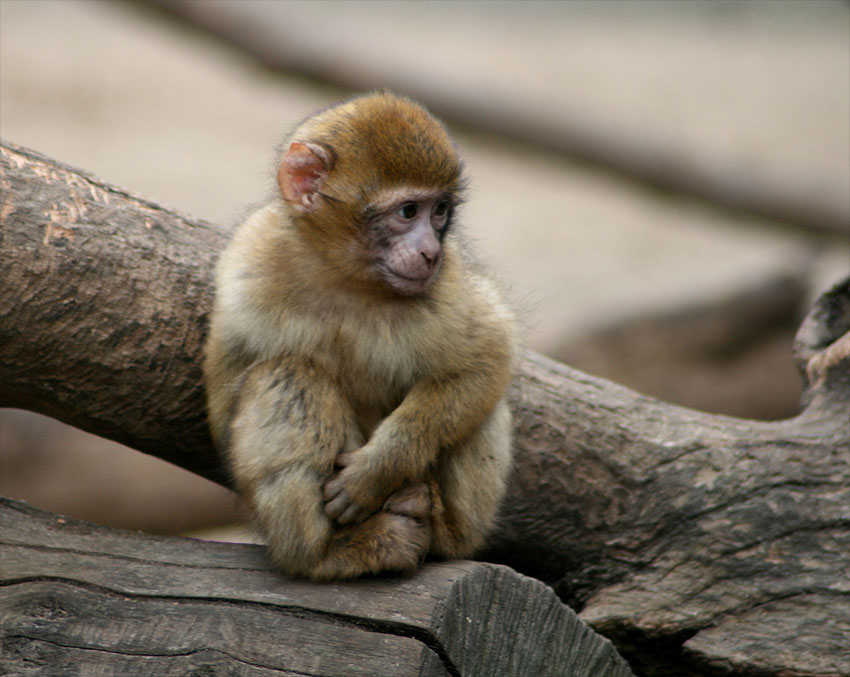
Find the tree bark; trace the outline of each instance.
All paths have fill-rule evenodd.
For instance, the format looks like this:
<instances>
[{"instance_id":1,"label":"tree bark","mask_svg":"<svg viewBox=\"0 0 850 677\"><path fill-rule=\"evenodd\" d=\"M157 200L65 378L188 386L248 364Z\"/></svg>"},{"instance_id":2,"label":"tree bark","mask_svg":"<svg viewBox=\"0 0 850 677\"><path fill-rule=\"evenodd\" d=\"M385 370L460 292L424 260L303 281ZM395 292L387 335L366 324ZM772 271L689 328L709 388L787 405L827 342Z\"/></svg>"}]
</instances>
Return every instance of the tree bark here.
<instances>
[{"instance_id":1,"label":"tree bark","mask_svg":"<svg viewBox=\"0 0 850 677\"><path fill-rule=\"evenodd\" d=\"M593 627L612 639L639 674L850 675L850 447L850 282L847 278L820 299L798 333L795 356L807 386L802 414L786 421L755 422L693 411L663 403L528 352L511 392L517 424L515 470L499 528L484 559L505 564L548 583ZM226 236L210 224L192 220L23 148L0 145L0 222L2 226L0 292L0 404L33 409L155 455L221 482L227 481L205 429L199 362L211 298L212 267Z\"/></svg>"},{"instance_id":2,"label":"tree bark","mask_svg":"<svg viewBox=\"0 0 850 677\"><path fill-rule=\"evenodd\" d=\"M0 542L3 548L2 583L5 587L0 603L3 633L0 669L4 674L68 675L72 674L167 675L206 674L249 675L355 675L396 677L400 675L545 675L567 670L578 677L630 677L631 671L608 640L593 632L543 584L498 565L469 562L430 563L410 578L372 577L361 581L320 585L282 579L266 561L260 547L147 536L65 519L0 498Z\"/></svg>"}]
</instances>

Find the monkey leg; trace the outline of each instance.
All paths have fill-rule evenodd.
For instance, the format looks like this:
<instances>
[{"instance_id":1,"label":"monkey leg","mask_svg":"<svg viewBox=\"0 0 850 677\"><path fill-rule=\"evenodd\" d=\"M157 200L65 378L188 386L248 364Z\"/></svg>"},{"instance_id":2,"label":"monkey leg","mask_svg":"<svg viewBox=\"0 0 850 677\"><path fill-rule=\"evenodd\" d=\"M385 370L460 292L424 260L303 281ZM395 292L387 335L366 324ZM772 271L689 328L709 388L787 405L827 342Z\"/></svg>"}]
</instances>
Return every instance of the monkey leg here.
<instances>
[{"instance_id":1,"label":"monkey leg","mask_svg":"<svg viewBox=\"0 0 850 677\"><path fill-rule=\"evenodd\" d=\"M432 496L432 537L431 552L440 557L451 559L470 557L483 546L487 535L493 526L499 506L505 492L507 479L511 466L511 444L512 418L506 403L501 400L482 425L471 437L441 454L431 482Z\"/></svg>"},{"instance_id":2,"label":"monkey leg","mask_svg":"<svg viewBox=\"0 0 850 677\"><path fill-rule=\"evenodd\" d=\"M423 560L429 548L430 540L430 519L431 504L429 488L424 482L398 490L387 499L382 509L360 524L342 527L331 536L325 555L315 568L306 575L315 580L323 580L354 577L366 573L374 574L384 571L396 571L411 574Z\"/></svg>"},{"instance_id":3,"label":"monkey leg","mask_svg":"<svg viewBox=\"0 0 850 677\"><path fill-rule=\"evenodd\" d=\"M329 580L351 578L364 574L374 574L384 571L412 572L424 558L430 544L430 502L428 489L423 483L421 495L407 496L404 489L388 499L385 508L359 524L337 527L324 513L319 481L296 468L280 473L257 494L256 512L267 538L270 557L286 573L315 580Z\"/></svg>"},{"instance_id":4,"label":"monkey leg","mask_svg":"<svg viewBox=\"0 0 850 677\"><path fill-rule=\"evenodd\" d=\"M259 525L266 538L271 559L286 573L318 580L345 578L387 570L412 571L428 549L430 502L417 497L416 491L403 490L387 500L387 507L359 524L338 528L325 513L322 485L332 473L337 454L358 449L364 442L351 407L334 382L309 360L288 359L263 363L252 368L241 387L238 408L230 427L230 463L237 485L254 510Z\"/></svg>"}]
</instances>

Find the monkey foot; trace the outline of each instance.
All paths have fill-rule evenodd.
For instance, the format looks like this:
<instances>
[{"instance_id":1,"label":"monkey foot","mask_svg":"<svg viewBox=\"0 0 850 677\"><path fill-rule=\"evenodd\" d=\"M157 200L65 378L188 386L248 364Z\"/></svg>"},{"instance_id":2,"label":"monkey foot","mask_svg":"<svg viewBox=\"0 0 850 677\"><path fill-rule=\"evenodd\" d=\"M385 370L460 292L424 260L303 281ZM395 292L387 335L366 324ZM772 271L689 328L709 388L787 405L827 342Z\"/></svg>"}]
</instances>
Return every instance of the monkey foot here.
<instances>
[{"instance_id":1,"label":"monkey foot","mask_svg":"<svg viewBox=\"0 0 850 677\"><path fill-rule=\"evenodd\" d=\"M409 517L419 520L424 520L429 516L431 508L431 502L430 489L424 481L417 484L407 486L393 493L384 503L383 510L391 513Z\"/></svg>"}]
</instances>

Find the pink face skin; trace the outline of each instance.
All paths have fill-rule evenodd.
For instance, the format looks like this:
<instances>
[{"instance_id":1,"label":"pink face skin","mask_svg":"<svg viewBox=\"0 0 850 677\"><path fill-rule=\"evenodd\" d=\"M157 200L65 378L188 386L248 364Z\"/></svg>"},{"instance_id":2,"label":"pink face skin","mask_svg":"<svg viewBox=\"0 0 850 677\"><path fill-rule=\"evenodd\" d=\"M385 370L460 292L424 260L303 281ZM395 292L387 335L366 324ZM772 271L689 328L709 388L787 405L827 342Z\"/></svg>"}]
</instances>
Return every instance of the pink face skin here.
<instances>
[{"instance_id":1,"label":"pink face skin","mask_svg":"<svg viewBox=\"0 0 850 677\"><path fill-rule=\"evenodd\" d=\"M383 252L378 263L378 268L385 283L397 293L408 296L420 294L438 274L442 260L441 238L447 228L451 210L450 200L445 196L413 191L400 192L391 201L387 201L378 222L383 230L382 246Z\"/></svg>"},{"instance_id":2,"label":"pink face skin","mask_svg":"<svg viewBox=\"0 0 850 677\"><path fill-rule=\"evenodd\" d=\"M371 226L368 256L382 281L396 294L411 296L424 292L439 273L443 257L441 241L448 227L454 201L447 192L407 186L388 191L375 203L369 205L367 220ZM282 197L295 211L307 215L315 212L324 201L345 203L339 199L321 192L332 166L332 157L324 147L312 143L293 142L280 164L277 177Z\"/></svg>"}]
</instances>

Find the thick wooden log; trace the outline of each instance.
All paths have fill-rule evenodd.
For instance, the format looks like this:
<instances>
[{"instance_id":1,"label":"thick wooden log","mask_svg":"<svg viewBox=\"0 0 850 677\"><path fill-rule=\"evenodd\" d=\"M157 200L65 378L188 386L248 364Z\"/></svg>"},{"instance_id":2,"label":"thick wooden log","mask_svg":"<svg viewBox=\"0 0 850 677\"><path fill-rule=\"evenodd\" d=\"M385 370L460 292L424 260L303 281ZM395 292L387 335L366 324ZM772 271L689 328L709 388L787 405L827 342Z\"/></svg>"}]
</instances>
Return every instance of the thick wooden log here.
<instances>
[{"instance_id":1,"label":"thick wooden log","mask_svg":"<svg viewBox=\"0 0 850 677\"><path fill-rule=\"evenodd\" d=\"M792 420L772 422L747 421L674 407L529 354L515 393L519 460L501 528L485 556L551 583L591 626L611 638L637 671L647 674L683 674L850 675L850 458L850 278L823 295L798 332L796 353L807 383L805 410Z\"/></svg>"},{"instance_id":2,"label":"thick wooden log","mask_svg":"<svg viewBox=\"0 0 850 677\"><path fill-rule=\"evenodd\" d=\"M0 146L0 254L3 272L0 276L0 405L32 409L222 482L225 477L212 446L206 422L199 358L212 299L211 279L215 256L227 240L224 233L210 224L185 218L138 196L26 150L4 145Z\"/></svg>"},{"instance_id":3,"label":"thick wooden log","mask_svg":"<svg viewBox=\"0 0 850 677\"><path fill-rule=\"evenodd\" d=\"M3 499L0 503L0 545L3 593L0 597L0 628L3 633L0 672L18 675L182 675L189 674L268 675L526 675L567 674L591 677L624 677L633 674L608 640L593 632L543 584L498 565L468 562L429 564L411 578L377 577L352 583L314 584L284 579L269 567L260 547L147 536L70 520Z\"/></svg>"},{"instance_id":4,"label":"thick wooden log","mask_svg":"<svg viewBox=\"0 0 850 677\"><path fill-rule=\"evenodd\" d=\"M845 633L850 622L850 279L822 297L800 330L795 353L807 386L802 414L788 421L754 422L698 412L666 404L529 353L512 390L517 425L516 468L497 534L484 557L545 581L590 624L610 638L642 674L697 674L850 675ZM212 265L225 237L211 225L196 222L32 152L6 144L0 147L0 171L3 274L0 278L0 403L44 412L224 482L224 476L205 430L199 360L209 306Z\"/></svg>"}]
</instances>

